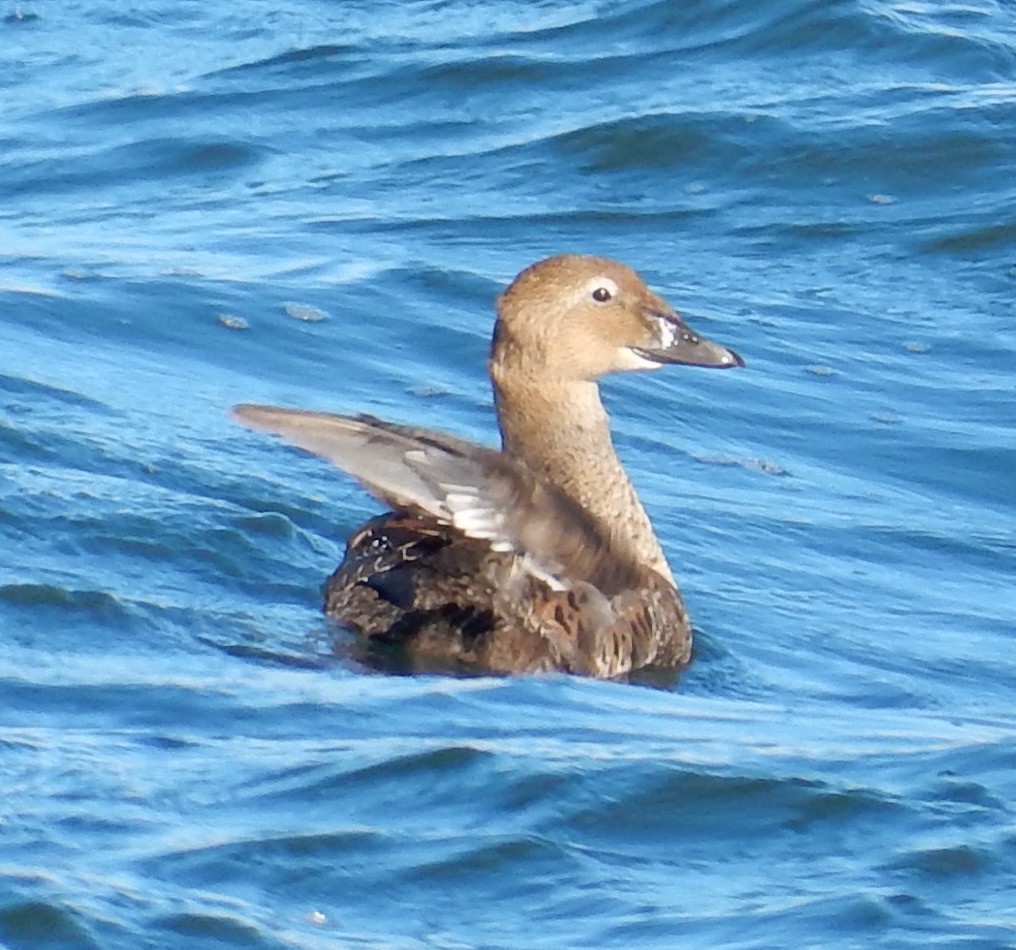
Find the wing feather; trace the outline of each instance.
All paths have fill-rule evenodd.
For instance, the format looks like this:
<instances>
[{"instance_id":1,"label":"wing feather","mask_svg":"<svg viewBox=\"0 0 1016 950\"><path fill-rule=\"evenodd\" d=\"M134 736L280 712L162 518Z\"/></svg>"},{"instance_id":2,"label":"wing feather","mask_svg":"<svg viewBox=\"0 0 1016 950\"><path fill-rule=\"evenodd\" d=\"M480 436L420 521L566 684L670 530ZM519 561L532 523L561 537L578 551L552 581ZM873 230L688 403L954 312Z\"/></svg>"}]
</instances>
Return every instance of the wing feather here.
<instances>
[{"instance_id":1,"label":"wing feather","mask_svg":"<svg viewBox=\"0 0 1016 950\"><path fill-rule=\"evenodd\" d=\"M580 505L561 491L541 480L525 463L500 452L436 432L386 422L369 416L353 417L245 403L232 409L234 418L250 428L278 435L295 445L329 461L353 476L373 495L393 508L422 512L470 537L489 541L495 550L513 551L533 561L540 571L553 576L591 583L608 597L638 584L641 571L631 558L613 550L606 534Z\"/></svg>"}]
</instances>

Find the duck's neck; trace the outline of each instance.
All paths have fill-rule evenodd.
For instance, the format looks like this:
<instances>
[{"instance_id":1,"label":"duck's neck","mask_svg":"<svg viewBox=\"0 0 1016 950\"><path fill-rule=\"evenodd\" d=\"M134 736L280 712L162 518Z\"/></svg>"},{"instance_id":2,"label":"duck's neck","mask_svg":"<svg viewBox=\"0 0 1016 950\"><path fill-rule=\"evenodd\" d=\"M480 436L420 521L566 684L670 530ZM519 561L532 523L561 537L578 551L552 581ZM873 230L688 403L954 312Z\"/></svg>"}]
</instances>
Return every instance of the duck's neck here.
<instances>
[{"instance_id":1,"label":"duck's neck","mask_svg":"<svg viewBox=\"0 0 1016 950\"><path fill-rule=\"evenodd\" d=\"M672 575L648 517L613 447L608 416L601 402L597 383L588 381L499 379L495 372L494 393L504 452L520 457L553 484L575 499L601 526L619 550L628 549L636 559L673 582Z\"/></svg>"}]
</instances>

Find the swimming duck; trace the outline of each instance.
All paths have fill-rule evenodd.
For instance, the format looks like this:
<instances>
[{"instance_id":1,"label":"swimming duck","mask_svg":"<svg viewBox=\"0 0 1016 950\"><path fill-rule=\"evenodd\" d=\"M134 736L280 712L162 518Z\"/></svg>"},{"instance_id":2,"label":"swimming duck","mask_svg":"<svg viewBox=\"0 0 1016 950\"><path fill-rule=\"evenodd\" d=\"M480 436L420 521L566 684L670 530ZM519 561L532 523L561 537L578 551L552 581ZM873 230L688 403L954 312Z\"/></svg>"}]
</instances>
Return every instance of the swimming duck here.
<instances>
[{"instance_id":1,"label":"swimming duck","mask_svg":"<svg viewBox=\"0 0 1016 950\"><path fill-rule=\"evenodd\" d=\"M598 378L607 373L657 369L666 363L722 368L745 365L739 354L700 336L630 268L607 258L562 254L524 269L499 298L489 366L502 442L500 451L440 433L362 415L353 417L259 405L236 405L233 416L245 426L277 435L347 471L393 511L372 519L350 538L344 560L325 584L325 612L369 639L402 647L412 655L499 674L559 671L604 678L619 677L647 666L681 667L691 659L692 631L685 605L649 519L612 445L608 416L600 399Z\"/></svg>"}]
</instances>

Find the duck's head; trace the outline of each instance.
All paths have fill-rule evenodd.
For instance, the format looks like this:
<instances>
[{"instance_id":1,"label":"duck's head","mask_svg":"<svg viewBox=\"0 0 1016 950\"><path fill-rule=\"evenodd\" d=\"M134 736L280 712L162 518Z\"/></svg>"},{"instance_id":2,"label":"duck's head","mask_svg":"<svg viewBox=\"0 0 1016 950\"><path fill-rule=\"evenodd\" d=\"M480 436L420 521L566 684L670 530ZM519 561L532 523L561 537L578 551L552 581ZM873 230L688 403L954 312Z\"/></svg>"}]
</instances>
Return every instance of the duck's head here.
<instances>
[{"instance_id":1,"label":"duck's head","mask_svg":"<svg viewBox=\"0 0 1016 950\"><path fill-rule=\"evenodd\" d=\"M611 372L655 369L667 363L719 368L745 365L738 353L696 334L667 302L650 290L636 271L614 260L584 255L562 255L543 260L522 271L500 297L492 353L492 371L496 376L505 372L563 379L592 380Z\"/></svg>"}]
</instances>

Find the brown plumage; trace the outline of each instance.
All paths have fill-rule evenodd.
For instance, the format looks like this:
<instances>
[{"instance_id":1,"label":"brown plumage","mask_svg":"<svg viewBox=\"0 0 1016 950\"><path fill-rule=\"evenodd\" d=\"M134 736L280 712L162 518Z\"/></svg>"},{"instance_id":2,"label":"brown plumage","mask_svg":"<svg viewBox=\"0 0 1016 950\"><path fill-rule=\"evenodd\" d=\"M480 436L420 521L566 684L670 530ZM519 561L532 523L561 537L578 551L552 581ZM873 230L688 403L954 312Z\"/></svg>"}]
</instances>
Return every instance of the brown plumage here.
<instances>
[{"instance_id":1,"label":"brown plumage","mask_svg":"<svg viewBox=\"0 0 1016 950\"><path fill-rule=\"evenodd\" d=\"M652 369L669 362L722 368L744 364L735 352L697 336L629 267L603 258L568 255L547 259L523 271L499 299L490 366L502 440L501 452L432 431L393 424L365 416L349 417L264 406L237 406L233 415L247 426L279 435L345 469L394 511L371 520L349 540L345 559L326 584L325 611L371 640L399 645L414 656L502 674L556 670L611 678L648 666L680 667L691 657L691 627L683 602L648 518L615 453L596 380L607 372Z\"/></svg>"}]
</instances>

